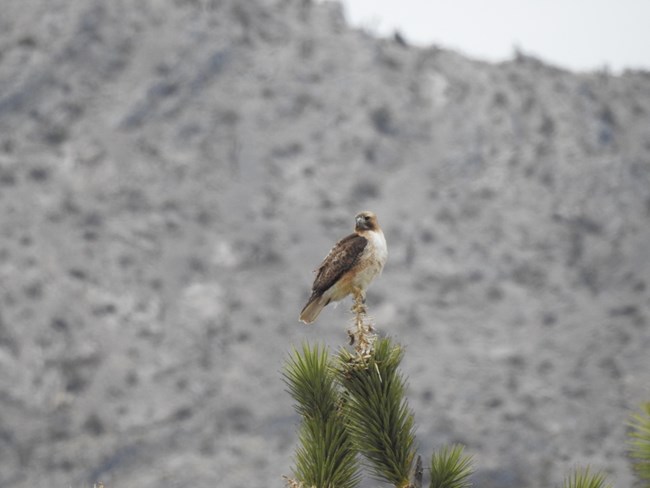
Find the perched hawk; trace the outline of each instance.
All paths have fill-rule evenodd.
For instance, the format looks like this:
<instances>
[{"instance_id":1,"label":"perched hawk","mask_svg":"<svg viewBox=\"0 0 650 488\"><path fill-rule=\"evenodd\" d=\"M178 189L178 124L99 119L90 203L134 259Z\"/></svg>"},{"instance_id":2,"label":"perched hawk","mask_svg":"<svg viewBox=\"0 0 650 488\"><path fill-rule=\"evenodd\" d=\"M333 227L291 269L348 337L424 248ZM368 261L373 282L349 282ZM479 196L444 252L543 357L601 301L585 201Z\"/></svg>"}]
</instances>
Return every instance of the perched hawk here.
<instances>
[{"instance_id":1,"label":"perched hawk","mask_svg":"<svg viewBox=\"0 0 650 488\"><path fill-rule=\"evenodd\" d=\"M323 308L331 302L341 300L350 294L359 294L365 299L365 291L371 282L382 270L387 258L387 247L384 235L378 224L376 215L369 211L363 211L356 216L356 224L354 233L340 240L331 250L317 270L317 275L312 287L312 294L300 315L299 320L307 324L314 322Z\"/></svg>"}]
</instances>

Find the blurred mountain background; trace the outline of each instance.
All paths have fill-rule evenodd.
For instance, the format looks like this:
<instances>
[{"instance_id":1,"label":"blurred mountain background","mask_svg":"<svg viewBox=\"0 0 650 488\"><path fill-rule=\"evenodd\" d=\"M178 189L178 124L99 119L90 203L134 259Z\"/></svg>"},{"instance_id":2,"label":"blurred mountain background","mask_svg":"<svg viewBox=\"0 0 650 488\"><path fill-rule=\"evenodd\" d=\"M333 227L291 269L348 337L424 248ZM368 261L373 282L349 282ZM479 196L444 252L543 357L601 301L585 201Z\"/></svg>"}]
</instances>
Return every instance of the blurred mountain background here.
<instances>
[{"instance_id":1,"label":"blurred mountain background","mask_svg":"<svg viewBox=\"0 0 650 488\"><path fill-rule=\"evenodd\" d=\"M442 48L412 48L400 37L379 39L347 26L339 4L294 0L138 0L4 0L0 22L0 488L87 487L99 481L111 487L280 487L291 468L298 421L280 375L288 351L305 341L326 343L334 350L346 343L349 302L327 308L312 327L297 323L317 266L336 240L351 232L357 210L375 210L387 236L390 258L383 274L368 290L368 305L380 332L392 336L408 349L404 366L422 455L450 442L463 442L477 465L477 487L555 487L578 464L604 470L617 487L631 486L633 478L624 453L627 415L650 395L650 72L574 74L521 54L499 65L480 62Z\"/></svg>"}]
</instances>

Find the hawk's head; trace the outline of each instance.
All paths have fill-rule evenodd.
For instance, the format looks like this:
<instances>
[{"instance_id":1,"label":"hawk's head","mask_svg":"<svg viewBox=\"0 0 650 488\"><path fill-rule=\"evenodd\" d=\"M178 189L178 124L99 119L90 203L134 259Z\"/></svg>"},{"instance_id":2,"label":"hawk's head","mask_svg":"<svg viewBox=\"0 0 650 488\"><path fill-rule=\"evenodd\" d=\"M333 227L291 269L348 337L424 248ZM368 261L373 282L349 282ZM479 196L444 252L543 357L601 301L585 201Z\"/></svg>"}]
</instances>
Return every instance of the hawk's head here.
<instances>
[{"instance_id":1,"label":"hawk's head","mask_svg":"<svg viewBox=\"0 0 650 488\"><path fill-rule=\"evenodd\" d=\"M358 231L369 230L376 230L379 228L376 215L370 211L363 211L358 214L355 219L356 224L354 229Z\"/></svg>"}]
</instances>

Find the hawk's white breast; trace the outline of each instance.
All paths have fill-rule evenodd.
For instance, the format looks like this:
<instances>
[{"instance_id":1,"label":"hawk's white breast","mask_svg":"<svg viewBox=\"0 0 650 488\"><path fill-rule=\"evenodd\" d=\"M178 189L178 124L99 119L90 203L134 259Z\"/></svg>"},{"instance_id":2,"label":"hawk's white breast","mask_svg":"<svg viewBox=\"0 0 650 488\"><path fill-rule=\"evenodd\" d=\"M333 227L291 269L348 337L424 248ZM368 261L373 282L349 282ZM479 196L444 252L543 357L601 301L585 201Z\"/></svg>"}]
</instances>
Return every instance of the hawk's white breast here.
<instances>
[{"instance_id":1,"label":"hawk's white breast","mask_svg":"<svg viewBox=\"0 0 650 488\"><path fill-rule=\"evenodd\" d=\"M368 240L368 244L364 250L361 260L361 265L356 277L355 284L365 290L374 278L381 273L387 259L387 245L383 233L380 229L379 231L368 231L364 233L364 237Z\"/></svg>"}]
</instances>

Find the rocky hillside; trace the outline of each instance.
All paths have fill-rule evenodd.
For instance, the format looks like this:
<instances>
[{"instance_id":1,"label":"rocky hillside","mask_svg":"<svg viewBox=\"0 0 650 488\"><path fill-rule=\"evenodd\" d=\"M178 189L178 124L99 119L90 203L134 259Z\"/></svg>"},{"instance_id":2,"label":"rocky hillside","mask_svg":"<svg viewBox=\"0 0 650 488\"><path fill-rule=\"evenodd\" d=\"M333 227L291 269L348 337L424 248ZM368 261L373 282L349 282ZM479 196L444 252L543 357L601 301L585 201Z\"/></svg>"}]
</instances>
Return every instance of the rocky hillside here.
<instances>
[{"instance_id":1,"label":"rocky hillside","mask_svg":"<svg viewBox=\"0 0 650 488\"><path fill-rule=\"evenodd\" d=\"M407 346L406 370L422 454L449 442L465 442L478 467L474 482L483 488L556 486L576 464L605 470L617 487L631 486L632 478L625 456L625 423L630 410L650 397L650 73L574 74L522 55L498 65L474 61L446 49L416 49L396 40L378 40L347 26L337 4L294 0L138 0L4 0L0 22L0 488L87 487L100 480L108 487L281 487L281 474L289 474L298 424L280 375L287 351L304 340L325 342L335 349L347 340L348 304L327 308L313 327L296 321L312 280L312 272L335 240L351 232L355 212L367 208L377 212L391 251L385 273L368 291L368 305L380 330Z\"/></svg>"}]
</instances>

